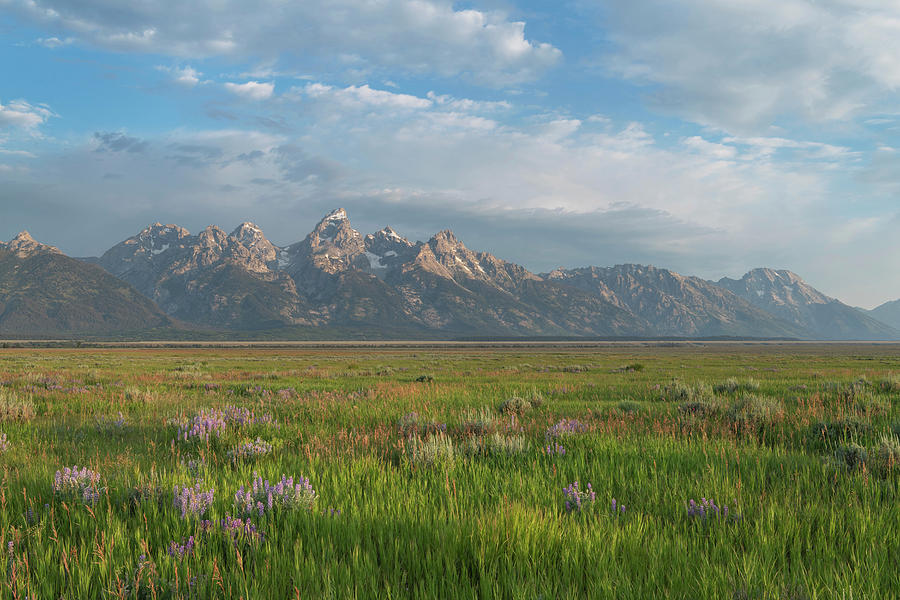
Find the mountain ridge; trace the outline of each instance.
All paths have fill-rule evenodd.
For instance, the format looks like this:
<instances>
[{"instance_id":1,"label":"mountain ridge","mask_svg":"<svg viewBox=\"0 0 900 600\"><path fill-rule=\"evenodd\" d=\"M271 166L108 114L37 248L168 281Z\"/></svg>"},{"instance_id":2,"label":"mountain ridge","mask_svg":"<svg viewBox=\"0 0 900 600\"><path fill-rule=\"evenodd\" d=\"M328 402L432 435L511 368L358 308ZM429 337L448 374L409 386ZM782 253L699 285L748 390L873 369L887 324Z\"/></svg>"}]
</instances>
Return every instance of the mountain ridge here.
<instances>
[{"instance_id":1,"label":"mountain ridge","mask_svg":"<svg viewBox=\"0 0 900 600\"><path fill-rule=\"evenodd\" d=\"M272 243L253 221L244 221L230 232L212 224L195 235L175 224L153 223L104 252L100 257L80 259L100 267L153 302L169 320L215 331L290 331L324 329L404 333L416 336L695 337L729 337L821 339L899 339L899 331L814 289L790 270L752 269L740 280L724 278L714 282L649 265L626 264L607 267L560 268L539 274L485 252L470 249L448 228L423 241L410 241L389 226L365 235L354 229L344 208L328 212L302 240L283 246ZM65 257L57 248L38 243L24 231L0 249L22 254L52 254Z\"/></svg>"}]
</instances>

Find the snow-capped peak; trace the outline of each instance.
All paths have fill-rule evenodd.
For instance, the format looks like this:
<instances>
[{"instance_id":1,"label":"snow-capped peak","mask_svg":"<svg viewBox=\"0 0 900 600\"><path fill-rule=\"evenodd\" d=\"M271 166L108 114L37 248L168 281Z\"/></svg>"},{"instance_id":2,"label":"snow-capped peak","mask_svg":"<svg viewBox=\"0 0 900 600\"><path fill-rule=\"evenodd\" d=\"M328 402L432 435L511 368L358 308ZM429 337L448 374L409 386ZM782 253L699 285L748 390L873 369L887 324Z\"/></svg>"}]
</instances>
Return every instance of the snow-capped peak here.
<instances>
[{"instance_id":1,"label":"snow-capped peak","mask_svg":"<svg viewBox=\"0 0 900 600\"><path fill-rule=\"evenodd\" d=\"M346 210L342 208L338 208L330 212L323 220L326 221L336 221L347 220L348 218Z\"/></svg>"}]
</instances>

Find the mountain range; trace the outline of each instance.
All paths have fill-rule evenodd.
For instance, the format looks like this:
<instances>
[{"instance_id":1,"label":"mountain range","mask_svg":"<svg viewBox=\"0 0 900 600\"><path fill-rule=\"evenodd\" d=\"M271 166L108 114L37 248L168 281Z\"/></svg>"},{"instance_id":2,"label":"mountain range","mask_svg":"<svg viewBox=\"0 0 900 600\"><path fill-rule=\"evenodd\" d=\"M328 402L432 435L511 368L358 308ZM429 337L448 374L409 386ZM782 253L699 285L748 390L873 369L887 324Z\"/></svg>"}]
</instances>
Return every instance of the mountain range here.
<instances>
[{"instance_id":1,"label":"mountain range","mask_svg":"<svg viewBox=\"0 0 900 600\"><path fill-rule=\"evenodd\" d=\"M812 339L900 339L900 304L892 311L862 311L822 294L789 271L754 269L739 280L725 278L714 282L651 266L629 265L564 269L538 274L484 252L470 250L447 229L422 242L408 240L389 227L365 236L352 227L346 211L339 208L325 216L303 240L287 246L274 245L254 223L245 222L229 233L213 225L194 235L178 225L155 223L95 258L73 259L23 233L0 247L0 335L107 335L152 330L189 335L208 332L299 338L320 335L421 338L550 336L601 337L703 337L720 336Z\"/></svg>"}]
</instances>

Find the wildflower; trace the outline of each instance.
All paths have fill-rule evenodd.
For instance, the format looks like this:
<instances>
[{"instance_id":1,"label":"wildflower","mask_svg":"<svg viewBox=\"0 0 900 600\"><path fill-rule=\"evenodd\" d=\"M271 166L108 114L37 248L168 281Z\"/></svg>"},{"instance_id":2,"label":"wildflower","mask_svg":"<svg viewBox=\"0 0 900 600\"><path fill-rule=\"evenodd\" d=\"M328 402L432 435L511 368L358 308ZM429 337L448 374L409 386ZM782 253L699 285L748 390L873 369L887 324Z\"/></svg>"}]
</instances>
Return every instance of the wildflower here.
<instances>
[{"instance_id":1,"label":"wildflower","mask_svg":"<svg viewBox=\"0 0 900 600\"><path fill-rule=\"evenodd\" d=\"M617 504L617 500L613 497L611 504L611 515L616 516L624 515L626 508L625 504Z\"/></svg>"},{"instance_id":2,"label":"wildflower","mask_svg":"<svg viewBox=\"0 0 900 600\"><path fill-rule=\"evenodd\" d=\"M181 518L185 519L191 516L195 516L199 517L205 514L212 504L214 495L214 489L203 491L199 482L192 487L179 488L176 484L174 488L174 506L181 511Z\"/></svg>"},{"instance_id":3,"label":"wildflower","mask_svg":"<svg viewBox=\"0 0 900 600\"><path fill-rule=\"evenodd\" d=\"M248 490L242 485L235 494L234 504L238 511L246 515L257 513L260 517L277 509L289 510L294 509L312 509L317 496L308 479L300 476L295 483L294 477L287 477L283 475L281 480L273 486L254 472L254 479Z\"/></svg>"},{"instance_id":4,"label":"wildflower","mask_svg":"<svg viewBox=\"0 0 900 600\"><path fill-rule=\"evenodd\" d=\"M588 482L586 490L580 490L578 481L576 481L563 489L565 510L568 514L574 512L579 513L593 505L596 498L596 493L592 490L592 485Z\"/></svg>"},{"instance_id":5,"label":"wildflower","mask_svg":"<svg viewBox=\"0 0 900 600\"><path fill-rule=\"evenodd\" d=\"M557 443L551 443L545 447L545 453L550 456L561 456L565 455L566 451L564 447Z\"/></svg>"},{"instance_id":6,"label":"wildflower","mask_svg":"<svg viewBox=\"0 0 900 600\"><path fill-rule=\"evenodd\" d=\"M261 539L263 535L249 519L246 520L230 516L226 516L221 522L221 528L223 532L228 533L231 537L234 545L236 546L240 543L247 545L251 544Z\"/></svg>"},{"instance_id":7,"label":"wildflower","mask_svg":"<svg viewBox=\"0 0 900 600\"><path fill-rule=\"evenodd\" d=\"M727 519L728 515L728 506L718 507L712 499L702 498L698 504L694 499L690 499L687 508L687 516L692 519L698 519L705 521L711 517L717 518L722 517Z\"/></svg>"},{"instance_id":8,"label":"wildflower","mask_svg":"<svg viewBox=\"0 0 900 600\"><path fill-rule=\"evenodd\" d=\"M55 473L53 485L54 491L57 495L72 497L80 497L85 504L91 505L99 501L101 491L99 487L100 475L86 467L79 469L76 465L71 468L67 467Z\"/></svg>"},{"instance_id":9,"label":"wildflower","mask_svg":"<svg viewBox=\"0 0 900 600\"><path fill-rule=\"evenodd\" d=\"M169 542L168 553L171 556L175 557L179 560L183 559L186 555L192 555L195 545L195 540L194 536L185 539L183 538L180 544L176 541Z\"/></svg>"},{"instance_id":10,"label":"wildflower","mask_svg":"<svg viewBox=\"0 0 900 600\"><path fill-rule=\"evenodd\" d=\"M250 460L267 455L272 452L272 445L258 437L255 442L247 442L228 452L228 457L233 463L241 460Z\"/></svg>"},{"instance_id":11,"label":"wildflower","mask_svg":"<svg viewBox=\"0 0 900 600\"><path fill-rule=\"evenodd\" d=\"M7 438L7 434L3 433L0 433L0 453L7 451L10 445Z\"/></svg>"},{"instance_id":12,"label":"wildflower","mask_svg":"<svg viewBox=\"0 0 900 600\"><path fill-rule=\"evenodd\" d=\"M549 428L546 433L546 437L548 440L561 437L568 435L585 432L588 428L587 425L575 419L564 418Z\"/></svg>"}]
</instances>

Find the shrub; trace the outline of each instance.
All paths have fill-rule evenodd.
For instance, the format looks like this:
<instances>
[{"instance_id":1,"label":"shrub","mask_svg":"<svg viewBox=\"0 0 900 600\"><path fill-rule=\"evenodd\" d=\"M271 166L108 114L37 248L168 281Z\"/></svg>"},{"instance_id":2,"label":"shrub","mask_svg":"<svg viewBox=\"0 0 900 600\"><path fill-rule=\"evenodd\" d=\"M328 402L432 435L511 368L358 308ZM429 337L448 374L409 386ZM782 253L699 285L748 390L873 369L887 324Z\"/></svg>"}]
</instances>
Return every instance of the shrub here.
<instances>
[{"instance_id":1,"label":"shrub","mask_svg":"<svg viewBox=\"0 0 900 600\"><path fill-rule=\"evenodd\" d=\"M628 400L624 400L617 404L617 409L627 414L635 414L642 411L643 409L642 405L635 401Z\"/></svg>"},{"instance_id":2,"label":"shrub","mask_svg":"<svg viewBox=\"0 0 900 600\"><path fill-rule=\"evenodd\" d=\"M429 374L425 374L418 376L415 380L416 382L421 383L430 383L434 382L434 376Z\"/></svg>"},{"instance_id":3,"label":"shrub","mask_svg":"<svg viewBox=\"0 0 900 600\"><path fill-rule=\"evenodd\" d=\"M707 400L692 401L684 402L678 405L678 410L683 414L695 415L701 418L708 418L717 416L721 414L723 410L722 406L719 402Z\"/></svg>"},{"instance_id":4,"label":"shrub","mask_svg":"<svg viewBox=\"0 0 900 600\"><path fill-rule=\"evenodd\" d=\"M412 412L402 416L398 421L398 429L400 434L404 437L408 437L415 434L425 434L442 432L446 433L447 427L446 423L438 423L434 421L420 421L417 412Z\"/></svg>"},{"instance_id":5,"label":"shrub","mask_svg":"<svg viewBox=\"0 0 900 600\"><path fill-rule=\"evenodd\" d=\"M874 467L880 474L885 476L900 471L900 439L893 435L884 435L881 439L873 452L874 456Z\"/></svg>"},{"instance_id":6,"label":"shrub","mask_svg":"<svg viewBox=\"0 0 900 600\"><path fill-rule=\"evenodd\" d=\"M871 385L864 376L852 382L826 382L823 386L823 391L832 395L842 402L850 404L854 402L858 396L864 394Z\"/></svg>"},{"instance_id":7,"label":"shrub","mask_svg":"<svg viewBox=\"0 0 900 600\"><path fill-rule=\"evenodd\" d=\"M892 375L878 381L877 388L884 393L900 393L900 376L896 375Z\"/></svg>"},{"instance_id":8,"label":"shrub","mask_svg":"<svg viewBox=\"0 0 900 600\"><path fill-rule=\"evenodd\" d=\"M532 409L532 403L528 400L518 397L512 397L503 401L499 406L499 412L506 414L513 414L519 416Z\"/></svg>"},{"instance_id":9,"label":"shrub","mask_svg":"<svg viewBox=\"0 0 900 600\"><path fill-rule=\"evenodd\" d=\"M523 435L502 436L496 433L486 439L486 447L488 453L496 455L506 455L508 456L522 454L527 450L527 441Z\"/></svg>"},{"instance_id":10,"label":"shrub","mask_svg":"<svg viewBox=\"0 0 900 600\"><path fill-rule=\"evenodd\" d=\"M730 404L727 411L728 418L736 425L743 428L765 426L770 425L783 417L784 412L781 403L776 400L749 394L745 394Z\"/></svg>"},{"instance_id":11,"label":"shrub","mask_svg":"<svg viewBox=\"0 0 900 600\"><path fill-rule=\"evenodd\" d=\"M734 378L729 378L713 387L715 393L726 393L733 394L739 392L757 392L759 389L759 383L751 378L741 382Z\"/></svg>"},{"instance_id":12,"label":"shrub","mask_svg":"<svg viewBox=\"0 0 900 600\"><path fill-rule=\"evenodd\" d=\"M818 422L810 426L807 439L810 447L826 449L850 442L858 442L868 438L872 430L871 424L855 417L836 421L826 422Z\"/></svg>"},{"instance_id":13,"label":"shrub","mask_svg":"<svg viewBox=\"0 0 900 600\"><path fill-rule=\"evenodd\" d=\"M464 433L472 435L485 435L493 432L496 426L496 417L494 412L486 408L482 408L477 410L470 410L465 413L460 427Z\"/></svg>"},{"instance_id":14,"label":"shrub","mask_svg":"<svg viewBox=\"0 0 900 600\"><path fill-rule=\"evenodd\" d=\"M149 404L153 402L155 398L154 394L149 390L144 390L135 386L129 386L123 391L124 400L129 403L142 404Z\"/></svg>"},{"instance_id":15,"label":"shrub","mask_svg":"<svg viewBox=\"0 0 900 600\"><path fill-rule=\"evenodd\" d=\"M0 390L0 422L27 421L31 420L35 415L34 405L30 398L21 398L12 392Z\"/></svg>"},{"instance_id":16,"label":"shrub","mask_svg":"<svg viewBox=\"0 0 900 600\"><path fill-rule=\"evenodd\" d=\"M435 466L452 463L454 456L454 447L451 439L444 433L428 434L424 439L416 435L409 438L406 448L407 456L410 462L417 465Z\"/></svg>"},{"instance_id":17,"label":"shrub","mask_svg":"<svg viewBox=\"0 0 900 600\"><path fill-rule=\"evenodd\" d=\"M861 469L866 463L868 459L867 451L864 447L854 443L843 445L837 448L835 452L835 457L839 464L851 471Z\"/></svg>"},{"instance_id":18,"label":"shrub","mask_svg":"<svg viewBox=\"0 0 900 600\"><path fill-rule=\"evenodd\" d=\"M666 385L663 389L662 400L678 402L690 402L713 401L714 395L711 387L706 382L701 382L694 386L690 386L674 379L670 384Z\"/></svg>"},{"instance_id":19,"label":"shrub","mask_svg":"<svg viewBox=\"0 0 900 600\"><path fill-rule=\"evenodd\" d=\"M882 399L875 397L868 393L855 395L850 407L853 411L869 417L887 414L890 410L889 404Z\"/></svg>"}]
</instances>

